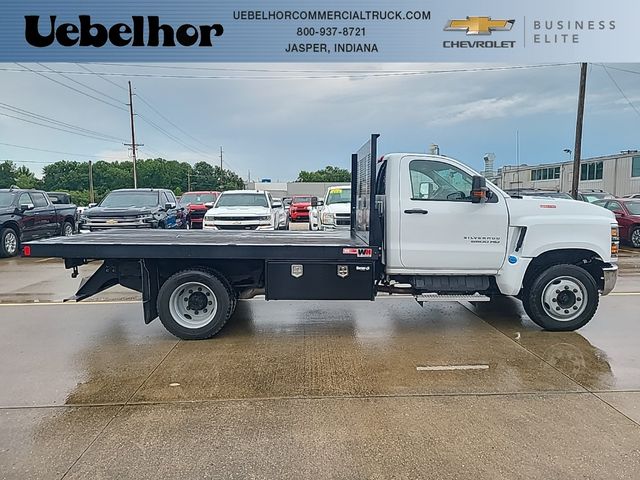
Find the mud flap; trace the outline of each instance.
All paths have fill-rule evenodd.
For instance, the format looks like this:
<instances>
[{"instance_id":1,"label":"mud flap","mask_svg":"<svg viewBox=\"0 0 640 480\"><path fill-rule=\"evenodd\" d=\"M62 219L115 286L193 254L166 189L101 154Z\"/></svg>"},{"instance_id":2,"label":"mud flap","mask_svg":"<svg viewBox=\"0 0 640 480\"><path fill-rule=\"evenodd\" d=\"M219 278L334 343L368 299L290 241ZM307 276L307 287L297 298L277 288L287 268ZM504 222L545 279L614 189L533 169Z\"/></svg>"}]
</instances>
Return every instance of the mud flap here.
<instances>
[{"instance_id":1,"label":"mud flap","mask_svg":"<svg viewBox=\"0 0 640 480\"><path fill-rule=\"evenodd\" d=\"M152 261L141 260L142 282L142 293L144 318L145 324L149 324L153 320L158 317L157 306L157 299L159 288L159 276L157 263Z\"/></svg>"}]
</instances>

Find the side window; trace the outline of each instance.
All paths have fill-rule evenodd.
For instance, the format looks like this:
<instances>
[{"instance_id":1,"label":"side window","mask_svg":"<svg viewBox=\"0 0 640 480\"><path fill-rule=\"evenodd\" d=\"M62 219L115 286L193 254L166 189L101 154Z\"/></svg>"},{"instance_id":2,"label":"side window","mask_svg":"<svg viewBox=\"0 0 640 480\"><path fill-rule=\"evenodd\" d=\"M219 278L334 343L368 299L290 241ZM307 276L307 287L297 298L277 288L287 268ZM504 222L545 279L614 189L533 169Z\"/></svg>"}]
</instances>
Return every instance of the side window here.
<instances>
[{"instance_id":1,"label":"side window","mask_svg":"<svg viewBox=\"0 0 640 480\"><path fill-rule=\"evenodd\" d=\"M31 194L32 200L33 198L33 203L35 207L44 207L48 206L48 203L46 199L42 193L39 193L35 192Z\"/></svg>"},{"instance_id":2,"label":"side window","mask_svg":"<svg viewBox=\"0 0 640 480\"><path fill-rule=\"evenodd\" d=\"M33 203L33 202L30 195L27 193L22 193L19 199L18 205L34 204Z\"/></svg>"},{"instance_id":3,"label":"side window","mask_svg":"<svg viewBox=\"0 0 640 480\"><path fill-rule=\"evenodd\" d=\"M167 203L171 203L171 201L166 192L162 191L164 192L161 192L161 203L165 204Z\"/></svg>"},{"instance_id":4,"label":"side window","mask_svg":"<svg viewBox=\"0 0 640 480\"><path fill-rule=\"evenodd\" d=\"M610 210L611 211L624 211L623 208L619 202L612 201L607 204L606 208Z\"/></svg>"},{"instance_id":5,"label":"side window","mask_svg":"<svg viewBox=\"0 0 640 480\"><path fill-rule=\"evenodd\" d=\"M472 176L454 166L442 162L431 160L412 160L409 165L409 169L413 200L431 200L454 201L471 201Z\"/></svg>"},{"instance_id":6,"label":"side window","mask_svg":"<svg viewBox=\"0 0 640 480\"><path fill-rule=\"evenodd\" d=\"M164 193L168 196L169 202L176 204L178 203L176 198L172 191L168 191Z\"/></svg>"}]
</instances>

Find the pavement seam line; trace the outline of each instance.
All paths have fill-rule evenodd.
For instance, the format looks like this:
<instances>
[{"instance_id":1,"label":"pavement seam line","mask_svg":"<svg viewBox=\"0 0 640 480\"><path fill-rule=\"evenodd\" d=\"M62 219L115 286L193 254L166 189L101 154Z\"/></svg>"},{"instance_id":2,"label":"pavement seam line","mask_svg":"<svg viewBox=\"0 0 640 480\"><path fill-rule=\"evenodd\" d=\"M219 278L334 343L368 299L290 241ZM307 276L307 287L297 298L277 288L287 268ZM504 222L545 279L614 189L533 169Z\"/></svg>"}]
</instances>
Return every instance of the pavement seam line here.
<instances>
[{"instance_id":1,"label":"pavement seam line","mask_svg":"<svg viewBox=\"0 0 640 480\"><path fill-rule=\"evenodd\" d=\"M464 305L465 307L481 320L509 339L514 343L520 346L528 352L540 359L540 360L554 369L574 383L584 389L586 393L588 393L612 409L619 414L626 418L634 424L640 427L640 424L616 408L608 402L599 396L596 392L591 390L579 382L560 370L555 366L546 361L544 358L517 342L512 338L488 322L478 315L468 306Z\"/></svg>"},{"instance_id":2,"label":"pavement seam line","mask_svg":"<svg viewBox=\"0 0 640 480\"><path fill-rule=\"evenodd\" d=\"M0 407L0 411L5 410L54 409L77 408L92 408L125 406L163 405L182 404L240 402L253 402L299 400L354 400L381 399L440 398L471 397L504 397L537 396L586 395L590 393L586 391L562 391L534 391L512 392L471 392L441 393L393 394L349 395L299 396L246 397L221 398L186 400L155 400L98 404L78 404L23 406L10 406ZM622 393L640 393L640 391L625 391Z\"/></svg>"},{"instance_id":3,"label":"pavement seam line","mask_svg":"<svg viewBox=\"0 0 640 480\"><path fill-rule=\"evenodd\" d=\"M640 428L640 423L639 423L635 420L627 415L623 412L614 406L609 402L600 396L601 394L606 393L610 393L608 392L603 392L595 393L597 392L592 392L590 393L607 405L612 409L620 414L626 418L634 424ZM615 392L610 392L613 393L617 393Z\"/></svg>"},{"instance_id":4,"label":"pavement seam line","mask_svg":"<svg viewBox=\"0 0 640 480\"><path fill-rule=\"evenodd\" d=\"M73 468L82 458L86 453L96 442L124 409L128 403L142 387L151 376L167 358L180 342L179 339L162 358L158 364L153 368L149 374L141 383L132 394L126 402L122 404L115 413L80 454L59 479L62 480L66 477Z\"/></svg>"}]
</instances>

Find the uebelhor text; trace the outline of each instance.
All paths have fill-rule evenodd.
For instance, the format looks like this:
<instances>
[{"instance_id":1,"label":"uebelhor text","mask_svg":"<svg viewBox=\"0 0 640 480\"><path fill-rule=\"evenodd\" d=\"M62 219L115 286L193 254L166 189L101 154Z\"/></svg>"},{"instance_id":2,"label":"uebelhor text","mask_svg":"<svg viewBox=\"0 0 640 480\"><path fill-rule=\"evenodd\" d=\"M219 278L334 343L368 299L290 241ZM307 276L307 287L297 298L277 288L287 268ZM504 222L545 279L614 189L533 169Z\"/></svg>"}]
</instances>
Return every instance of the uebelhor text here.
<instances>
[{"instance_id":1,"label":"uebelhor text","mask_svg":"<svg viewBox=\"0 0 640 480\"><path fill-rule=\"evenodd\" d=\"M108 27L100 23L93 23L89 15L78 15L79 24L71 23L61 23L56 26L56 15L49 16L49 21L44 21L40 25L40 15L26 15L25 20L25 39L30 45L40 48L49 47L55 42L64 47L78 46L83 47L101 47L110 42L113 46L120 47L130 46L137 47L173 47L177 45L186 46L213 47L212 37L222 36L224 30L221 24L201 25L197 26L189 24L184 24L177 27L166 24L161 24L158 16L131 16L132 23L117 23Z\"/></svg>"}]
</instances>

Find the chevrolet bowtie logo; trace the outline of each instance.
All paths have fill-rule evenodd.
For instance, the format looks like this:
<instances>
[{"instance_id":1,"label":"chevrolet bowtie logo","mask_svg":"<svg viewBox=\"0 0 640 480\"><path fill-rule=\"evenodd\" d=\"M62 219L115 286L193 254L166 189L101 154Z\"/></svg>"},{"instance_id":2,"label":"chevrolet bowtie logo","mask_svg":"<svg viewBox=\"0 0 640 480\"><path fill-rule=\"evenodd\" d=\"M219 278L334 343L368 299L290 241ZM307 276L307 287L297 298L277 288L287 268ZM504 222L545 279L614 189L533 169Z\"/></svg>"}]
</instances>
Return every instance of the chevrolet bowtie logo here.
<instances>
[{"instance_id":1,"label":"chevrolet bowtie logo","mask_svg":"<svg viewBox=\"0 0 640 480\"><path fill-rule=\"evenodd\" d=\"M473 16L471 17L466 17L466 20L450 20L444 30L449 31L466 31L466 35L490 35L492 31L510 31L516 20L492 20L491 17L485 17Z\"/></svg>"}]
</instances>

